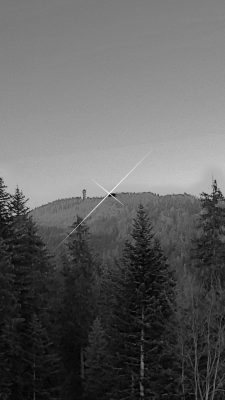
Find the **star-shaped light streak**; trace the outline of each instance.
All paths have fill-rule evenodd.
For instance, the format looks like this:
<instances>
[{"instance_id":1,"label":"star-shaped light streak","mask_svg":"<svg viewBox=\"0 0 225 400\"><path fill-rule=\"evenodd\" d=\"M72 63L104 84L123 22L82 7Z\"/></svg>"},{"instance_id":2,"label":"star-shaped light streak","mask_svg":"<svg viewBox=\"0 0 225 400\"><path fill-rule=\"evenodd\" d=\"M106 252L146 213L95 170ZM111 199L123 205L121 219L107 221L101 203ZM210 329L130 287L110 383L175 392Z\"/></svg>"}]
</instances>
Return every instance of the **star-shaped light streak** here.
<instances>
[{"instance_id":1,"label":"star-shaped light streak","mask_svg":"<svg viewBox=\"0 0 225 400\"><path fill-rule=\"evenodd\" d=\"M119 185L135 170L147 157L150 153L151 152L149 152L127 173L117 184L117 185L112 188L110 192L107 191L107 195L89 212L75 228L61 241L55 249L55 250L60 246L67 240L69 236L71 236L86 219L101 205L104 201Z\"/></svg>"},{"instance_id":2,"label":"star-shaped light streak","mask_svg":"<svg viewBox=\"0 0 225 400\"><path fill-rule=\"evenodd\" d=\"M93 179L94 184L95 183L107 193L109 197L111 194L111 193L96 181ZM112 196L114 199L122 205L124 206L124 204L116 197Z\"/></svg>"}]
</instances>

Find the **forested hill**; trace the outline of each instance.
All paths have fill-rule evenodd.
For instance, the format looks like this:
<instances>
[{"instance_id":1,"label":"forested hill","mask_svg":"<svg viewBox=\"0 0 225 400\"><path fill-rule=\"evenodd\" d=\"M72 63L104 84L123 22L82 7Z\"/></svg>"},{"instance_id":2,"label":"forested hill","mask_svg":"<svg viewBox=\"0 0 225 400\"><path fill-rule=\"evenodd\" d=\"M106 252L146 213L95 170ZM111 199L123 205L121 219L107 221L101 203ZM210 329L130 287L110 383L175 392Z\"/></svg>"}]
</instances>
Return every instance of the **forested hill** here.
<instances>
[{"instance_id":1,"label":"forested hill","mask_svg":"<svg viewBox=\"0 0 225 400\"><path fill-rule=\"evenodd\" d=\"M190 245L195 232L194 227L196 222L196 218L200 211L200 202L196 197L186 194L160 196L149 192L145 193L123 193L117 194L117 197L125 206L120 205L114 198L107 198L91 215L86 221L92 235L91 243L94 250L97 253L105 260L111 259L115 256L120 255L124 242L131 230L132 221L135 216L138 205L142 203L146 209L150 217L155 232L159 238L163 248L170 262L179 270L187 261ZM78 215L83 218L86 215L100 202L102 198L93 197L84 200L79 197L76 197L67 199L57 200L32 210L32 214L39 227L40 234L52 253L57 245L71 229L70 227Z\"/></svg>"}]
</instances>

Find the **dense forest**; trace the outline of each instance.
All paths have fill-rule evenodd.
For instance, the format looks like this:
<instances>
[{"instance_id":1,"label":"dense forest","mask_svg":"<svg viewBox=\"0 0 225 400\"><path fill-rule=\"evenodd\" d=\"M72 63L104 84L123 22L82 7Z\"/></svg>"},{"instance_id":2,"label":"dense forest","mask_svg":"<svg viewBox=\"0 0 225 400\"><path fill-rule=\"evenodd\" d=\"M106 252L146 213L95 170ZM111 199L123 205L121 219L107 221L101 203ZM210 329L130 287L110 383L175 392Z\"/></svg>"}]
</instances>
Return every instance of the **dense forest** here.
<instances>
[{"instance_id":1,"label":"dense forest","mask_svg":"<svg viewBox=\"0 0 225 400\"><path fill-rule=\"evenodd\" d=\"M100 202L98 198L82 200L78 198L59 200L31 211L27 207L26 197L17 186L13 195L9 193L3 179L0 180L0 399L9 400L174 400L224 400L225 386L225 316L224 312L225 290L225 199L215 180L210 194L202 193L199 199L189 195L158 196L152 193L131 194L121 193L117 197L124 205L120 205L112 198L107 198L86 221L82 222L83 217ZM61 241L72 231L67 240Z\"/></svg>"}]
</instances>

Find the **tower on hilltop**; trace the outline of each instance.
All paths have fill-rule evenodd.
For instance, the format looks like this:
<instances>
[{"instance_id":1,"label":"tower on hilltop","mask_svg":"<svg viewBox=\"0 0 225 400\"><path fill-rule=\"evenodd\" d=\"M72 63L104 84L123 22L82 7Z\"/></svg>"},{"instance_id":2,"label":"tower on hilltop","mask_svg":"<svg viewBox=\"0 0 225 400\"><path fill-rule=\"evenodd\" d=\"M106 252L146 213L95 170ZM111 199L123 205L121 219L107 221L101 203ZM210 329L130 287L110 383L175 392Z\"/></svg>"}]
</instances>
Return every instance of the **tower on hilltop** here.
<instances>
[{"instance_id":1,"label":"tower on hilltop","mask_svg":"<svg viewBox=\"0 0 225 400\"><path fill-rule=\"evenodd\" d=\"M83 200L87 199L86 198L86 189L83 189L82 192L83 196Z\"/></svg>"}]
</instances>

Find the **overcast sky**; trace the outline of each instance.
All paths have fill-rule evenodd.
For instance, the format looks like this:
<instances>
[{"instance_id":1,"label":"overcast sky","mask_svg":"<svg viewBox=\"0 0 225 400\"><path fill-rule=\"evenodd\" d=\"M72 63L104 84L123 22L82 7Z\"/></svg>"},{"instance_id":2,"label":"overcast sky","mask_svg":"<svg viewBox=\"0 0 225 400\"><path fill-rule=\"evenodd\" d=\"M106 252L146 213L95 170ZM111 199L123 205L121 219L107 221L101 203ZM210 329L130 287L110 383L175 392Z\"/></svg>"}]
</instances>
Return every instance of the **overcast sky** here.
<instances>
[{"instance_id":1,"label":"overcast sky","mask_svg":"<svg viewBox=\"0 0 225 400\"><path fill-rule=\"evenodd\" d=\"M221 188L225 192L225 0L16 0L0 0L0 173L11 192L18 184L30 199L30 206L37 206L56 199L81 195L81 191L85 187L89 196L104 194L91 180L96 180L109 190L148 152L152 153L116 191L153 191L161 194L187 192L197 194L204 190L209 192L213 174Z\"/></svg>"}]
</instances>

